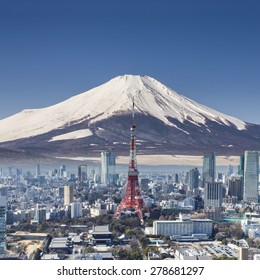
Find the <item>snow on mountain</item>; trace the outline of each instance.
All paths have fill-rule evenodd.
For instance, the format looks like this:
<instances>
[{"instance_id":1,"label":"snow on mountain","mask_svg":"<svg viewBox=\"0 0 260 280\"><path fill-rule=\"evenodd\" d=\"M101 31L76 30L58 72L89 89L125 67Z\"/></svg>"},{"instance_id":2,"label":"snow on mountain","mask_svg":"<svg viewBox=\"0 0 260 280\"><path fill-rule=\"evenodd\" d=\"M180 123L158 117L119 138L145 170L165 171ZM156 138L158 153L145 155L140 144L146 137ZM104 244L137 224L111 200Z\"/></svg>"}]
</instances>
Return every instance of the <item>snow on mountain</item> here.
<instances>
[{"instance_id":1,"label":"snow on mountain","mask_svg":"<svg viewBox=\"0 0 260 280\"><path fill-rule=\"evenodd\" d=\"M0 121L0 129L2 132L0 136L0 142L3 142L40 135L57 129L61 129L82 122L86 120L90 124L109 118L110 116L129 113L132 108L132 100L134 99L136 111L146 115L150 115L160 120L169 126L173 126L179 129L176 125L171 122L170 118L177 119L180 123L189 122L198 126L205 125L207 120L210 120L226 126L233 126L240 130L246 130L246 123L238 119L213 110L179 94L164 85L158 81L148 76L125 75L116 77L105 83L88 91L72 97L62 102L52 106L40 109L36 109L24 110L12 116ZM60 138L55 137L49 140L51 141L67 139L65 135ZM74 138L82 132L76 132L68 136Z\"/></svg>"},{"instance_id":2,"label":"snow on mountain","mask_svg":"<svg viewBox=\"0 0 260 280\"><path fill-rule=\"evenodd\" d=\"M94 134L88 129L80 129L82 130L78 130L71 132L67 133L56 136L49 140L49 142L56 141L65 140L78 139L88 137Z\"/></svg>"}]
</instances>

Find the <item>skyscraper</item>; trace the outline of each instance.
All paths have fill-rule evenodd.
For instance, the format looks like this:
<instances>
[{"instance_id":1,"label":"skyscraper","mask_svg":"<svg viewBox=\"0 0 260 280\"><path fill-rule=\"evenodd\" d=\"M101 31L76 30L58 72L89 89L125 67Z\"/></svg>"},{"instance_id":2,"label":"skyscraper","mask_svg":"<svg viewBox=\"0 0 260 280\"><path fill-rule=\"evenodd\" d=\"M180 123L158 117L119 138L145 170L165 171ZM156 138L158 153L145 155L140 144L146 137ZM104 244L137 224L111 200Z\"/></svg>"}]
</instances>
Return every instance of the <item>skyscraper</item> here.
<instances>
[{"instance_id":1,"label":"skyscraper","mask_svg":"<svg viewBox=\"0 0 260 280\"><path fill-rule=\"evenodd\" d=\"M112 151L103 151L105 152L101 152L101 182L102 184L106 184L108 185L116 183L116 174L115 170L116 164L116 157L114 152Z\"/></svg>"},{"instance_id":2,"label":"skyscraper","mask_svg":"<svg viewBox=\"0 0 260 280\"><path fill-rule=\"evenodd\" d=\"M37 164L36 166L36 170L35 177L37 178L41 175L40 172L40 164Z\"/></svg>"},{"instance_id":3,"label":"skyscraper","mask_svg":"<svg viewBox=\"0 0 260 280\"><path fill-rule=\"evenodd\" d=\"M244 173L244 189L243 200L249 202L258 202L258 186L259 166L259 152L257 151L245 151Z\"/></svg>"},{"instance_id":4,"label":"skyscraper","mask_svg":"<svg viewBox=\"0 0 260 280\"><path fill-rule=\"evenodd\" d=\"M65 185L64 188L64 205L69 205L73 202L74 198L73 186L67 185Z\"/></svg>"},{"instance_id":5,"label":"skyscraper","mask_svg":"<svg viewBox=\"0 0 260 280\"><path fill-rule=\"evenodd\" d=\"M212 184L215 180L216 166L215 153L205 153L203 159L203 179L202 177L203 186L203 188L206 182L211 182Z\"/></svg>"},{"instance_id":6,"label":"skyscraper","mask_svg":"<svg viewBox=\"0 0 260 280\"><path fill-rule=\"evenodd\" d=\"M188 189L189 191L193 191L199 187L199 172L197 168L193 168L195 169L191 169L188 174Z\"/></svg>"},{"instance_id":7,"label":"skyscraper","mask_svg":"<svg viewBox=\"0 0 260 280\"><path fill-rule=\"evenodd\" d=\"M36 204L35 215L35 220L37 220L39 224L46 220L46 209L41 206L43 205Z\"/></svg>"},{"instance_id":8,"label":"skyscraper","mask_svg":"<svg viewBox=\"0 0 260 280\"><path fill-rule=\"evenodd\" d=\"M222 203L223 191L222 183L216 182L207 182L205 183L204 192L204 209L211 208L220 208Z\"/></svg>"},{"instance_id":9,"label":"skyscraper","mask_svg":"<svg viewBox=\"0 0 260 280\"><path fill-rule=\"evenodd\" d=\"M0 197L0 254L4 254L6 249L6 197Z\"/></svg>"},{"instance_id":10,"label":"skyscraper","mask_svg":"<svg viewBox=\"0 0 260 280\"><path fill-rule=\"evenodd\" d=\"M82 217L82 203L80 202L74 202L70 204L71 206L71 218L75 218Z\"/></svg>"},{"instance_id":11,"label":"skyscraper","mask_svg":"<svg viewBox=\"0 0 260 280\"><path fill-rule=\"evenodd\" d=\"M244 176L244 167L245 155L243 154L244 155L240 155L240 162L238 171L238 175Z\"/></svg>"},{"instance_id":12,"label":"skyscraper","mask_svg":"<svg viewBox=\"0 0 260 280\"><path fill-rule=\"evenodd\" d=\"M79 166L78 167L78 180L79 182L83 182L87 180L87 165L81 165Z\"/></svg>"},{"instance_id":13,"label":"skyscraper","mask_svg":"<svg viewBox=\"0 0 260 280\"><path fill-rule=\"evenodd\" d=\"M234 197L235 195L240 202L243 198L243 176L237 175L238 176L232 175L228 182L228 195L232 197Z\"/></svg>"},{"instance_id":14,"label":"skyscraper","mask_svg":"<svg viewBox=\"0 0 260 280\"><path fill-rule=\"evenodd\" d=\"M66 165L61 165L59 171L59 177L61 178L66 177L67 173L66 172Z\"/></svg>"}]
</instances>

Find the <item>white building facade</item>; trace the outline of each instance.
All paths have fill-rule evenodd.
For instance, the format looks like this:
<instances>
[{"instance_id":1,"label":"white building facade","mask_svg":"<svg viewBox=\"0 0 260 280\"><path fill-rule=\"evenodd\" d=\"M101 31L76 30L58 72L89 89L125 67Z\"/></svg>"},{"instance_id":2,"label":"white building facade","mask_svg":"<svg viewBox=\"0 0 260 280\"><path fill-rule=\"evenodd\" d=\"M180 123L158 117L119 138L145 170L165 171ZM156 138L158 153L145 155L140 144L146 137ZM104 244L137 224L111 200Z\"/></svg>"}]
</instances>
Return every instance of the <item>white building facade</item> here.
<instances>
[{"instance_id":1,"label":"white building facade","mask_svg":"<svg viewBox=\"0 0 260 280\"><path fill-rule=\"evenodd\" d=\"M210 237L212 236L213 225L213 221L209 219L187 219L183 220L182 219L178 220L165 220L167 221L162 220L154 221L153 224L153 234L155 235L172 236L191 236L195 234L197 235L201 234Z\"/></svg>"}]
</instances>

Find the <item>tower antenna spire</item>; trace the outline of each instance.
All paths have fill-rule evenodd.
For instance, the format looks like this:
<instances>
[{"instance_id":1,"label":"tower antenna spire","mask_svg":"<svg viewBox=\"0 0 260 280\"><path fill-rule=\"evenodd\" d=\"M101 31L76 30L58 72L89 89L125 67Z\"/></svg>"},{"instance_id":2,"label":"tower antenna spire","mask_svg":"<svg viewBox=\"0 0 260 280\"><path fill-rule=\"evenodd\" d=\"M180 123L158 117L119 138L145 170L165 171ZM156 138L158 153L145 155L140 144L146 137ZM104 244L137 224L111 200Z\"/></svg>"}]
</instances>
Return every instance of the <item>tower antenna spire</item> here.
<instances>
[{"instance_id":1,"label":"tower antenna spire","mask_svg":"<svg viewBox=\"0 0 260 280\"><path fill-rule=\"evenodd\" d=\"M132 120L134 125L135 121L135 115L134 108L135 110L134 106L135 108L134 97L132 97Z\"/></svg>"}]
</instances>

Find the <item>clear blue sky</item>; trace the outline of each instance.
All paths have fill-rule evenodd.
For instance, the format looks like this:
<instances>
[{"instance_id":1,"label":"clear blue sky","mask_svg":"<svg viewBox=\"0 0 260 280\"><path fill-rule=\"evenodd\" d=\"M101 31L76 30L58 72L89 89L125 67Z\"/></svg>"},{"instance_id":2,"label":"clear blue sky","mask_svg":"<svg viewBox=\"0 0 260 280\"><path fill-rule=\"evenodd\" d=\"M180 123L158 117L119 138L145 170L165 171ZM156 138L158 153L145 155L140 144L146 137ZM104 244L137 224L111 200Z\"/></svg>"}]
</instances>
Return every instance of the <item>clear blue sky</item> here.
<instances>
[{"instance_id":1,"label":"clear blue sky","mask_svg":"<svg viewBox=\"0 0 260 280\"><path fill-rule=\"evenodd\" d=\"M203 104L246 121L260 124L260 1L254 0L88 0L0 0L0 97L1 102L0 119L9 116L26 108L38 108L52 105L101 84L118 75L129 74L150 75L182 94Z\"/></svg>"}]
</instances>

